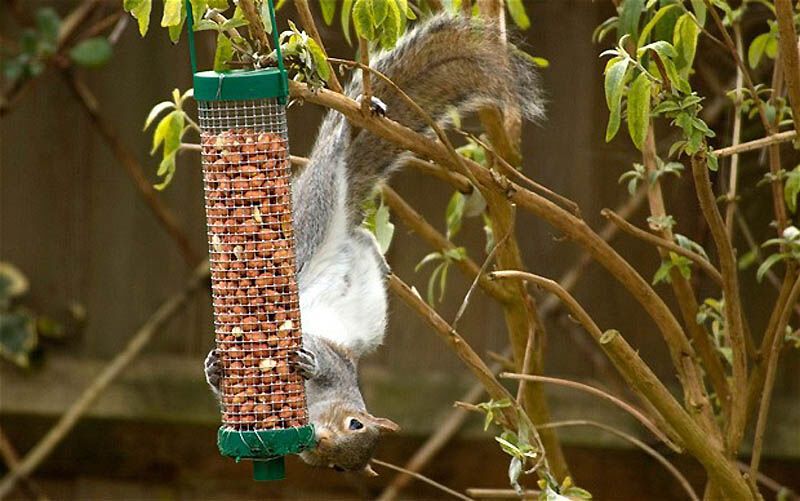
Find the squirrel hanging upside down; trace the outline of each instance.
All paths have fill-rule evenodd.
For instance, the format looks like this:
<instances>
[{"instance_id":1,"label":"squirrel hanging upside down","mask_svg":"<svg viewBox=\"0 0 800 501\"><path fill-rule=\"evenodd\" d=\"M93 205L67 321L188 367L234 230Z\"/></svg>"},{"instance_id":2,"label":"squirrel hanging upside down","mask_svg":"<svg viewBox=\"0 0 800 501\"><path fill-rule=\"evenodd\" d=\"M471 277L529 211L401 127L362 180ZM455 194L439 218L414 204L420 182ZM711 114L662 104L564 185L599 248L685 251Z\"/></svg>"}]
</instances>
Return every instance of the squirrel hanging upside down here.
<instances>
[{"instance_id":1,"label":"squirrel hanging upside down","mask_svg":"<svg viewBox=\"0 0 800 501\"><path fill-rule=\"evenodd\" d=\"M385 278L389 270L372 234L360 227L362 203L404 158L405 150L362 129L353 128L339 112L329 111L323 121L307 165L293 182L294 217L299 294L303 334L303 349L296 354L295 366L305 378L309 417L316 430L317 448L300 455L308 464L375 475L369 465L381 434L400 429L392 420L373 416L367 411L357 380L357 363L361 357L375 350L383 341L387 320L387 296ZM384 74L435 119L444 121L450 107L465 113L485 106L519 105L525 118L535 120L544 116L537 75L532 64L503 43L493 27L467 18L442 14L426 20L401 38L394 49L372 59L371 66ZM373 78L372 110L421 133L430 132L424 118L381 79ZM214 350L206 358L206 378L218 396L221 368ZM358 74L345 90L350 97L361 96L362 85Z\"/></svg>"}]
</instances>

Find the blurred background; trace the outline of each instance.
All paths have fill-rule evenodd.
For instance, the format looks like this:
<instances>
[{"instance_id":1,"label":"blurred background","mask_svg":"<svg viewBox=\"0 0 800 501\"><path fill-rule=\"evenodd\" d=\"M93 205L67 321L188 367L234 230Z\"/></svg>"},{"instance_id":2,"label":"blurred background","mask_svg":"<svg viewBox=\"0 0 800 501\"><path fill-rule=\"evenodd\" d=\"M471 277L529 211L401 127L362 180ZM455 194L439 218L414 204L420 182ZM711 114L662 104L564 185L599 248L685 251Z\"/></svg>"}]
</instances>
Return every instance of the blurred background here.
<instances>
[{"instance_id":1,"label":"blurred background","mask_svg":"<svg viewBox=\"0 0 800 501\"><path fill-rule=\"evenodd\" d=\"M141 129L152 105L168 98L173 88L189 89L191 76L185 39L173 47L163 30L154 30L142 41L132 21L122 25L109 62L98 69L62 69L57 61L4 104L0 124L0 255L6 275L27 283L27 292L14 299L15 315L4 309L3 336L14 336L35 324L38 337L19 337L19 359L0 361L0 426L4 453L26 454L163 303L182 291L206 245L199 155L182 153L174 181L165 191L152 194L170 208L176 225L187 237L182 250L164 229L133 183L155 184L158 159L149 155L150 135ZM370 480L310 468L291 458L286 482L255 484L248 467L217 455L215 437L220 415L203 379L202 362L213 341L209 289L204 283L157 331L143 352L113 381L31 478L35 486L20 485L13 498L25 498L31 488L57 499L151 499L374 498L395 476L389 469ZM602 207L619 207L631 198L617 179L639 156L627 139L604 143L607 112L602 91L603 47L592 42L593 29L614 12L611 2L580 0L525 1L533 26L522 34L531 52L550 61L541 78L548 98L548 119L538 126L526 123L523 137L524 171L537 181L575 200L593 228L603 228ZM383 442L376 457L400 465L452 414L452 404L472 388L472 379L450 349L401 303L393 300L386 345L363 362L362 385L371 412L396 420L404 430ZM568 428L559 432L577 483L601 499L682 499L680 487L656 461L615 437L593 428ZM665 344L642 310L601 268L589 263L574 292L602 328L620 329L662 378L673 378ZM507 487L508 459L481 429L481 416L471 416L456 437L422 472L452 488ZM782 364L766 444L765 473L796 490L800 489L800 363L793 349ZM629 398L611 367L584 332L561 311L554 309L547 317L546 373L598 385ZM527 267L539 274L556 279L576 268L582 253L545 224L520 211L517 230ZM547 387L554 419L588 419L613 424L650 443L653 439L626 415L604 401L568 389ZM506 349L506 333L501 310L478 290L458 328L481 356ZM451 187L411 170L397 174L390 184L441 231ZM413 270L431 248L396 220L395 239L386 257L398 275L424 292L431 269ZM683 231L697 241L707 240L688 177L666 181L666 197ZM65 17L80 1L0 1L0 25L3 45L18 38L29 5L49 6ZM294 106L289 113L292 153L308 154L323 110L308 104ZM613 245L649 278L660 262L652 249L623 235ZM470 283L452 269L445 300L437 307L445 319L453 319ZM484 237L480 219L467 220L457 239L479 263L484 259ZM749 310L766 313L775 291L743 274ZM697 75L704 85L726 85L733 71L706 49L708 73ZM353 52L337 30L319 25L331 56L351 57ZM702 485L703 472L693 461L667 454L692 482ZM416 481L402 490L401 497L420 499L445 495ZM770 206L752 189L744 192L746 210L756 217ZM725 130L729 111L719 105L709 122ZM278 14L280 24L295 16L289 2ZM120 8L121 0L108 0L103 7L108 14ZM743 186L761 175L745 169ZM630 219L642 226L645 212L639 211ZM201 61L210 62L210 46L204 46ZM656 289L671 300L668 285ZM131 178L140 167L147 178ZM760 241L770 230L756 229ZM766 319L757 317L759 333Z\"/></svg>"}]
</instances>

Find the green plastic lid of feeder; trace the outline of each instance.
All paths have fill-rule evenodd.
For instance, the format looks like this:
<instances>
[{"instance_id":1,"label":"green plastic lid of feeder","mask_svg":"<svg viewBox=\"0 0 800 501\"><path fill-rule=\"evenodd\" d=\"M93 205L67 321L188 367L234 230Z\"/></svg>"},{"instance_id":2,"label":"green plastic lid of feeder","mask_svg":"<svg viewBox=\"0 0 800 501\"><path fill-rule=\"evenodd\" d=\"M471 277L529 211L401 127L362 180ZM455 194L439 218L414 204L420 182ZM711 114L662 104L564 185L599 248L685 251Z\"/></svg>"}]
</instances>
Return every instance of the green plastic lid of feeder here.
<instances>
[{"instance_id":1,"label":"green plastic lid of feeder","mask_svg":"<svg viewBox=\"0 0 800 501\"><path fill-rule=\"evenodd\" d=\"M204 71L195 73L193 78L194 88L194 98L203 101L216 101L220 100L227 101L264 99L271 98L286 98L288 94L288 80L285 70L278 68L267 68L256 70L234 70L226 72Z\"/></svg>"},{"instance_id":2,"label":"green plastic lid of feeder","mask_svg":"<svg viewBox=\"0 0 800 501\"><path fill-rule=\"evenodd\" d=\"M315 435L313 425L282 429L251 431L238 430L222 427L218 430L218 447L222 455L234 458L237 462L245 459L254 461L254 479L259 481L283 479L285 475L284 462L283 456L302 452L315 446Z\"/></svg>"}]
</instances>

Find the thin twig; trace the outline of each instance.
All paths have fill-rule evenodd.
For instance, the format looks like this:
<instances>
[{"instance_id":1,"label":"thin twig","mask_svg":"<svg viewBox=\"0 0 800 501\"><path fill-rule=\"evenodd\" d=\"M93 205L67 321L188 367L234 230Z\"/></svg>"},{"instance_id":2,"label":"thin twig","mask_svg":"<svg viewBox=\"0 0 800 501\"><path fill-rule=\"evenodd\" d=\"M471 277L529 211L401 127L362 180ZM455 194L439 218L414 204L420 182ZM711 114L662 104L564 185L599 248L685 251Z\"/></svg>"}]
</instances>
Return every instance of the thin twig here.
<instances>
[{"instance_id":1,"label":"thin twig","mask_svg":"<svg viewBox=\"0 0 800 501\"><path fill-rule=\"evenodd\" d=\"M463 409L455 408L441 421L442 422L405 464L406 468L413 471L421 471L446 445L456 434L467 417L467 413ZM558 281L568 291L573 289L581 276L592 261L590 255L584 250L576 262ZM392 482L388 485L377 499L381 501L392 501L409 482L410 477L401 474L396 476ZM640 189L635 196L631 197L615 210L625 218L632 216L645 201L645 190ZM561 304L556 296L548 296L541 302L540 313L543 319L554 313ZM472 387L459 399L472 404L477 403L484 393L483 386L479 383L474 383ZM608 221L599 233L604 240L609 241L618 234L619 228ZM492 368L498 371L504 366L504 362L496 360Z\"/></svg>"},{"instance_id":2,"label":"thin twig","mask_svg":"<svg viewBox=\"0 0 800 501\"><path fill-rule=\"evenodd\" d=\"M797 131L791 130L771 135L755 140L715 150L713 152L717 157L721 158L760 149L768 146L792 141L797 138Z\"/></svg>"},{"instance_id":3,"label":"thin twig","mask_svg":"<svg viewBox=\"0 0 800 501\"><path fill-rule=\"evenodd\" d=\"M418 155L465 174L461 169L466 169L471 177L482 189L502 193L511 201L552 225L589 252L596 260L614 276L648 313L669 344L671 357L677 356L674 363L679 364L683 356L695 356L694 350L683 335L683 330L669 308L640 274L583 221L537 194L508 180L496 179L481 166L466 158L454 159L447 147L390 119L363 114L359 104L346 96L324 89L312 91L307 84L289 81L290 93L292 97L334 109L343 114L351 123ZM745 498L750 497L749 488L737 471L730 466L722 451L708 447L707 438L703 433L696 434L690 427L689 438L702 441L702 447L693 446L692 451L710 474L716 476L720 485L733 495ZM684 424L679 415L679 423Z\"/></svg>"},{"instance_id":4,"label":"thin twig","mask_svg":"<svg viewBox=\"0 0 800 501\"><path fill-rule=\"evenodd\" d=\"M499 374L500 378L519 380L525 380L560 385L568 387L586 392L607 400L623 410L633 417L652 433L661 441L673 450L677 452L681 452L681 448L674 443L653 423L639 410L630 404L602 390L586 384L574 381L558 378L527 374L519 374L504 372Z\"/></svg>"},{"instance_id":5,"label":"thin twig","mask_svg":"<svg viewBox=\"0 0 800 501\"><path fill-rule=\"evenodd\" d=\"M794 12L791 0L775 0L776 18L779 32L780 58L783 65L783 74L786 84L795 130L800 131L800 56L798 52L798 39L795 27Z\"/></svg>"},{"instance_id":6,"label":"thin twig","mask_svg":"<svg viewBox=\"0 0 800 501\"><path fill-rule=\"evenodd\" d=\"M730 161L726 213L725 217L726 229L730 239L733 237L733 218L736 208L737 200L739 154L733 154ZM739 145L741 140L741 129L742 119L741 108L742 96L743 74L740 67L736 66L736 77L733 112L734 116L732 134L731 147L735 147ZM741 30L739 22L734 25L734 33L737 51L743 55L743 46Z\"/></svg>"},{"instance_id":7,"label":"thin twig","mask_svg":"<svg viewBox=\"0 0 800 501\"><path fill-rule=\"evenodd\" d=\"M757 472L756 477L756 481L776 493L785 492L787 501L796 501L800 500L800 495L792 489L787 486L781 484L774 479L760 472ZM750 466L740 461L736 461L737 466L741 472L745 473L749 472L749 467Z\"/></svg>"},{"instance_id":8,"label":"thin twig","mask_svg":"<svg viewBox=\"0 0 800 501\"><path fill-rule=\"evenodd\" d=\"M800 302L800 276L798 276L792 288L787 302L783 309L777 327L777 334L774 338L769 354L765 380L762 390L762 396L757 418L750 467L750 474L753 478L758 472L772 393L774 388L778 362L782 348L785 342L784 333L792 313L792 306Z\"/></svg>"},{"instance_id":9,"label":"thin twig","mask_svg":"<svg viewBox=\"0 0 800 501\"><path fill-rule=\"evenodd\" d=\"M550 427L554 428L576 426L590 426L602 429L623 439L638 447L662 464L678 481L691 499L695 501L699 501L698 497L691 485L682 473L660 453L645 443L629 434L610 426L591 420L569 420L557 422L549 423L540 426L543 428Z\"/></svg>"},{"instance_id":10,"label":"thin twig","mask_svg":"<svg viewBox=\"0 0 800 501\"><path fill-rule=\"evenodd\" d=\"M425 174L439 178L452 186L460 192L464 194L471 194L474 190L473 186L465 176L444 168L434 163L417 158L411 157L405 162L405 166L411 167Z\"/></svg>"},{"instance_id":11,"label":"thin twig","mask_svg":"<svg viewBox=\"0 0 800 501\"><path fill-rule=\"evenodd\" d=\"M0 455L10 471L19 467L19 455L1 427L0 430ZM30 477L26 475L20 478L20 482L31 498L40 501L48 501L48 498L41 489Z\"/></svg>"},{"instance_id":12,"label":"thin twig","mask_svg":"<svg viewBox=\"0 0 800 501\"><path fill-rule=\"evenodd\" d=\"M732 374L731 409L726 438L727 450L733 454L737 451L744 432L747 405L746 400L748 380L747 357L744 322L739 289L738 268L733 247L725 228L725 224L719 211L711 185L706 158L692 156L691 163L697 196L702 212L711 232L718 253L723 281L723 290L725 305L725 332L732 351Z\"/></svg>"},{"instance_id":13,"label":"thin twig","mask_svg":"<svg viewBox=\"0 0 800 501\"><path fill-rule=\"evenodd\" d=\"M259 42L261 52L265 54L271 49L271 44L263 23L256 7L252 0L238 0L238 4L245 18L248 22L248 27L252 36ZM277 29L277 27L273 27L273 29Z\"/></svg>"},{"instance_id":14,"label":"thin twig","mask_svg":"<svg viewBox=\"0 0 800 501\"><path fill-rule=\"evenodd\" d=\"M397 471L413 477L457 498L468 501L474 501L469 497L464 495L425 476L413 471L408 470L399 466L374 458L370 461L377 465Z\"/></svg>"},{"instance_id":15,"label":"thin twig","mask_svg":"<svg viewBox=\"0 0 800 501\"><path fill-rule=\"evenodd\" d=\"M498 278L512 277L526 280L542 287L558 296L571 312L574 318L579 321L609 357L631 388L650 402L673 428L681 441L680 445L685 446L718 480L732 497L748 500L751 496L748 485L718 448L709 442L707 434L674 398L669 391L619 332L613 331L604 334L591 317L575 299L556 282L533 274L512 270L492 272L489 277Z\"/></svg>"},{"instance_id":16,"label":"thin twig","mask_svg":"<svg viewBox=\"0 0 800 501\"><path fill-rule=\"evenodd\" d=\"M577 217L581 214L578 204L566 197L534 181L512 166L489 145L473 134L462 130L457 131L472 140L493 156L496 161L494 165L499 169L502 175L511 178L516 182L524 184L534 191L544 195L563 207Z\"/></svg>"},{"instance_id":17,"label":"thin twig","mask_svg":"<svg viewBox=\"0 0 800 501\"><path fill-rule=\"evenodd\" d=\"M400 218L406 226L416 233L432 247L442 253L455 250L456 246L441 233L437 230L416 210L388 185L384 185L382 189L383 199L393 214ZM478 265L469 256L465 256L460 259L454 261L454 265L464 273L469 279L478 279L481 286L487 293L501 301L506 301L506 294L499 285L489 280Z\"/></svg>"},{"instance_id":18,"label":"thin twig","mask_svg":"<svg viewBox=\"0 0 800 501\"><path fill-rule=\"evenodd\" d=\"M196 267L182 291L174 295L161 304L158 308L129 340L124 349L117 354L100 372L42 439L28 452L17 467L10 470L0 482L0 499L6 497L21 478L30 475L67 435L83 415L108 387L135 359L164 324L185 306L192 293L202 285L209 277L209 263L205 261Z\"/></svg>"},{"instance_id":19,"label":"thin twig","mask_svg":"<svg viewBox=\"0 0 800 501\"><path fill-rule=\"evenodd\" d=\"M74 95L89 116L93 125L119 162L129 175L139 193L163 228L176 243L184 259L189 266L194 266L201 260L200 255L193 247L188 237L180 227L174 214L164 203L145 175L144 170L134 155L121 140L112 126L102 114L97 100L85 84L75 74L68 70L63 70L63 75Z\"/></svg>"},{"instance_id":20,"label":"thin twig","mask_svg":"<svg viewBox=\"0 0 800 501\"><path fill-rule=\"evenodd\" d=\"M466 489L467 494L476 498L493 499L515 499L532 500L537 499L541 492L537 490L528 489L523 491L521 495L512 489L471 488Z\"/></svg>"},{"instance_id":21,"label":"thin twig","mask_svg":"<svg viewBox=\"0 0 800 501\"><path fill-rule=\"evenodd\" d=\"M484 277L486 270L491 263L498 249L512 234L512 232L507 232L500 240L496 242L491 251L487 256L473 280L451 324L454 330L456 330L459 321L466 310L470 299L476 287L479 283L481 278Z\"/></svg>"},{"instance_id":22,"label":"thin twig","mask_svg":"<svg viewBox=\"0 0 800 501\"><path fill-rule=\"evenodd\" d=\"M646 242L673 252L687 258L697 265L711 278L718 284L722 285L722 276L718 270L705 258L699 254L683 247L674 242L665 239L637 227L624 219L609 209L603 209L600 214L609 220L618 227L627 233Z\"/></svg>"}]
</instances>

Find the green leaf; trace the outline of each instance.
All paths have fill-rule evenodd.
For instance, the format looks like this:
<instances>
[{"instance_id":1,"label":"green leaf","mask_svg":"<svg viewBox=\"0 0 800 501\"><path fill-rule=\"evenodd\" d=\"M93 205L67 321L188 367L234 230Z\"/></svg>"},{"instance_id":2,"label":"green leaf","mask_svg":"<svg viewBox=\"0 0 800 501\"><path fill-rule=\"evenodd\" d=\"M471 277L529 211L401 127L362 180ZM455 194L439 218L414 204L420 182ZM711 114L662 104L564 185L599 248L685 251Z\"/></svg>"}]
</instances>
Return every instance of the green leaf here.
<instances>
[{"instance_id":1,"label":"green leaf","mask_svg":"<svg viewBox=\"0 0 800 501\"><path fill-rule=\"evenodd\" d=\"M393 238L395 228L394 224L390 222L390 214L389 209L381 200L381 204L375 212L375 236L379 246L381 254L385 254L389 248Z\"/></svg>"},{"instance_id":2,"label":"green leaf","mask_svg":"<svg viewBox=\"0 0 800 501\"><path fill-rule=\"evenodd\" d=\"M332 24L335 15L337 0L319 0L320 6L325 24L329 26ZM268 2L264 2L265 4Z\"/></svg>"},{"instance_id":3,"label":"green leaf","mask_svg":"<svg viewBox=\"0 0 800 501\"><path fill-rule=\"evenodd\" d=\"M660 8L649 22L645 25L640 34L638 40L638 46L640 47L644 46L651 32L663 17L679 7L679 5L672 3Z\"/></svg>"},{"instance_id":4,"label":"green leaf","mask_svg":"<svg viewBox=\"0 0 800 501\"><path fill-rule=\"evenodd\" d=\"M645 73L640 73L631 86L628 96L627 111L628 109L628 127L630 136L637 149L641 150L647 135L649 126L652 82Z\"/></svg>"},{"instance_id":5,"label":"green leaf","mask_svg":"<svg viewBox=\"0 0 800 501\"><path fill-rule=\"evenodd\" d=\"M353 22L357 35L368 40L372 40L374 37L374 29L369 4L370 0L355 0L352 13Z\"/></svg>"},{"instance_id":6,"label":"green leaf","mask_svg":"<svg viewBox=\"0 0 800 501\"><path fill-rule=\"evenodd\" d=\"M161 21L161 26L166 27L175 26L181 23L181 15L183 10L184 0L164 0L164 9Z\"/></svg>"},{"instance_id":7,"label":"green leaf","mask_svg":"<svg viewBox=\"0 0 800 501\"><path fill-rule=\"evenodd\" d=\"M147 117L144 125L143 130L146 130L150 125L154 119L164 111L171 108L175 107L174 103L170 101L164 101L157 104L152 108Z\"/></svg>"},{"instance_id":8,"label":"green leaf","mask_svg":"<svg viewBox=\"0 0 800 501\"><path fill-rule=\"evenodd\" d=\"M644 8L644 0L625 0L622 6L622 10L620 14L618 37L619 38L626 34L630 35L634 40L638 40L638 27L641 15Z\"/></svg>"},{"instance_id":9,"label":"green leaf","mask_svg":"<svg viewBox=\"0 0 800 501\"><path fill-rule=\"evenodd\" d=\"M25 368L30 365L30 354L36 347L38 343L38 338L33 317L25 311L11 313L2 313L0 317L0 356L21 367Z\"/></svg>"},{"instance_id":10,"label":"green leaf","mask_svg":"<svg viewBox=\"0 0 800 501\"><path fill-rule=\"evenodd\" d=\"M163 172L163 179L161 183L154 185L154 189L161 191L165 189L170 184L176 170L176 152L174 152L169 155L165 156L162 160L159 167L159 172Z\"/></svg>"},{"instance_id":11,"label":"green leaf","mask_svg":"<svg viewBox=\"0 0 800 501\"><path fill-rule=\"evenodd\" d=\"M507 0L507 10L517 27L523 30L526 30L530 28L530 21L527 15L523 0Z\"/></svg>"},{"instance_id":12,"label":"green leaf","mask_svg":"<svg viewBox=\"0 0 800 501\"><path fill-rule=\"evenodd\" d=\"M197 32L202 31L212 30L216 31L220 31L221 28L219 24L213 21L206 19L202 19L195 22L193 26L193 30Z\"/></svg>"},{"instance_id":13,"label":"green leaf","mask_svg":"<svg viewBox=\"0 0 800 501\"><path fill-rule=\"evenodd\" d=\"M753 69L757 67L765 51L771 36L771 33L764 33L755 37L751 43L748 50L748 65Z\"/></svg>"},{"instance_id":14,"label":"green leaf","mask_svg":"<svg viewBox=\"0 0 800 501\"><path fill-rule=\"evenodd\" d=\"M309 37L307 40L307 48L313 60L315 68L321 79L327 81L330 77L330 68L327 62L327 57L322 49L313 38Z\"/></svg>"},{"instance_id":15,"label":"green leaf","mask_svg":"<svg viewBox=\"0 0 800 501\"><path fill-rule=\"evenodd\" d=\"M228 69L228 64L232 58L234 52L232 43L225 33L220 32L217 37L217 43L213 67L214 71L224 71Z\"/></svg>"},{"instance_id":16,"label":"green leaf","mask_svg":"<svg viewBox=\"0 0 800 501\"><path fill-rule=\"evenodd\" d=\"M704 26L706 18L707 11L706 6L704 0L691 0L692 8L694 12L695 16L700 26Z\"/></svg>"},{"instance_id":17,"label":"green leaf","mask_svg":"<svg viewBox=\"0 0 800 501\"><path fill-rule=\"evenodd\" d=\"M112 46L106 37L95 37L81 41L69 51L69 56L76 64L86 67L95 68L103 65L111 58L112 52Z\"/></svg>"},{"instance_id":18,"label":"green leaf","mask_svg":"<svg viewBox=\"0 0 800 501\"><path fill-rule=\"evenodd\" d=\"M677 57L675 63L682 76L686 78L692 66L694 60L700 29L697 25L693 15L689 12L680 17L675 25L673 43L677 53Z\"/></svg>"},{"instance_id":19,"label":"green leaf","mask_svg":"<svg viewBox=\"0 0 800 501\"><path fill-rule=\"evenodd\" d=\"M151 151L151 155L155 153L159 147L163 142L169 130L172 126L172 121L174 120L176 112L173 111L164 117L159 123L154 133L152 146Z\"/></svg>"},{"instance_id":20,"label":"green leaf","mask_svg":"<svg viewBox=\"0 0 800 501\"><path fill-rule=\"evenodd\" d=\"M54 9L50 7L46 7L36 10L36 23L40 38L44 41L55 44L57 40L60 27L62 22L60 17Z\"/></svg>"},{"instance_id":21,"label":"green leaf","mask_svg":"<svg viewBox=\"0 0 800 501\"><path fill-rule=\"evenodd\" d=\"M388 8L386 17L384 23L383 21L381 36L381 44L384 49L388 50L394 47L402 32L403 21L405 17L401 12L395 0L386 0Z\"/></svg>"},{"instance_id":22,"label":"green leaf","mask_svg":"<svg viewBox=\"0 0 800 501\"><path fill-rule=\"evenodd\" d=\"M7 308L12 298L18 297L24 295L29 289L29 284L28 280L22 272L15 266L8 262L0 261L0 308Z\"/></svg>"},{"instance_id":23,"label":"green leaf","mask_svg":"<svg viewBox=\"0 0 800 501\"><path fill-rule=\"evenodd\" d=\"M353 0L344 0L342 5L341 18L341 22L342 32L348 44L352 44L350 36L350 24L351 16L353 8Z\"/></svg>"},{"instance_id":24,"label":"green leaf","mask_svg":"<svg viewBox=\"0 0 800 501\"><path fill-rule=\"evenodd\" d=\"M423 267L427 264L439 260L443 259L443 255L439 252L432 252L423 257L423 258L415 267L414 271L417 272Z\"/></svg>"},{"instance_id":25,"label":"green leaf","mask_svg":"<svg viewBox=\"0 0 800 501\"><path fill-rule=\"evenodd\" d=\"M461 227L465 203L466 201L464 195L456 190L451 198L446 209L446 220L447 228L446 235L448 240L452 239L457 234Z\"/></svg>"},{"instance_id":26,"label":"green leaf","mask_svg":"<svg viewBox=\"0 0 800 501\"><path fill-rule=\"evenodd\" d=\"M619 59L607 68L605 78L605 89L606 99L610 112L609 121L606 133L606 141L609 142L616 134L620 126L621 101L625 83L625 77L628 66L628 59Z\"/></svg>"},{"instance_id":27,"label":"green leaf","mask_svg":"<svg viewBox=\"0 0 800 501\"><path fill-rule=\"evenodd\" d=\"M786 182L784 186L784 198L788 208L793 213L797 212L798 202L798 195L800 195L800 165L787 173Z\"/></svg>"},{"instance_id":28,"label":"green leaf","mask_svg":"<svg viewBox=\"0 0 800 501\"><path fill-rule=\"evenodd\" d=\"M180 18L178 24L168 27L168 32L170 40L174 43L178 42L183 31L183 28L187 13L186 13L185 9L181 9Z\"/></svg>"},{"instance_id":29,"label":"green leaf","mask_svg":"<svg viewBox=\"0 0 800 501\"><path fill-rule=\"evenodd\" d=\"M388 6L390 0L367 0L369 8L368 11L374 27L378 27L382 25L386 19L389 7Z\"/></svg>"},{"instance_id":30,"label":"green leaf","mask_svg":"<svg viewBox=\"0 0 800 501\"><path fill-rule=\"evenodd\" d=\"M129 12L137 20L140 34L141 36L145 36L148 31L152 6L152 0L125 0L124 5L125 10Z\"/></svg>"},{"instance_id":31,"label":"green leaf","mask_svg":"<svg viewBox=\"0 0 800 501\"><path fill-rule=\"evenodd\" d=\"M444 266L446 266L446 262L442 262L434 269L429 278L427 285L427 295L426 295L428 304L432 305L436 305L435 296L435 292L436 280L438 276L442 271Z\"/></svg>"},{"instance_id":32,"label":"green leaf","mask_svg":"<svg viewBox=\"0 0 800 501\"><path fill-rule=\"evenodd\" d=\"M785 257L784 254L779 253L775 253L767 257L764 261L759 267L757 271L757 280L759 283L762 282L763 278L773 265L780 261Z\"/></svg>"}]
</instances>

